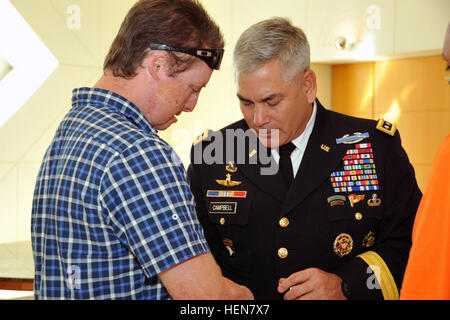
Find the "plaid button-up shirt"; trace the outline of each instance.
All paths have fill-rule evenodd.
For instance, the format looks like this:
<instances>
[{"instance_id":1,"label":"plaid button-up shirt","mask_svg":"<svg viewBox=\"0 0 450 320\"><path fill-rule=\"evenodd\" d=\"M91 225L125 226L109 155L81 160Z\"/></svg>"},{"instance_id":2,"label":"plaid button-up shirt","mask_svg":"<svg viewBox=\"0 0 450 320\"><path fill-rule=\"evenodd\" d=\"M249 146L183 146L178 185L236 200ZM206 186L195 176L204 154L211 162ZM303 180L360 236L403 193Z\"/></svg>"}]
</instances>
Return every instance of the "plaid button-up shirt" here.
<instances>
[{"instance_id":1,"label":"plaid button-up shirt","mask_svg":"<svg viewBox=\"0 0 450 320\"><path fill-rule=\"evenodd\" d=\"M74 90L71 109L61 123L51 144L46 153L37 178L32 209L32 241L35 266L34 290L36 299L166 299L170 298L157 275L161 272L192 257L209 251L201 228L195 214L194 201L187 182L184 167L172 148L157 136L157 132L133 103L114 93L99 89L82 88Z\"/></svg>"}]
</instances>

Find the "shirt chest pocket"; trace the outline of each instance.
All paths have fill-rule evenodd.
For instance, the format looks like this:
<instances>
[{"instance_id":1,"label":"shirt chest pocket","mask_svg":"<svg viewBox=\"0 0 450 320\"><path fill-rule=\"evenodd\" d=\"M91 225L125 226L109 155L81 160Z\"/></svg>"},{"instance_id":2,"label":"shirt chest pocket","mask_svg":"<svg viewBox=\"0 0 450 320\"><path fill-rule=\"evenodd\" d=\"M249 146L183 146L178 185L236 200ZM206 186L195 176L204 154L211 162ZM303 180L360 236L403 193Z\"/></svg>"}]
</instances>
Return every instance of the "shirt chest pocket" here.
<instances>
[{"instance_id":1,"label":"shirt chest pocket","mask_svg":"<svg viewBox=\"0 0 450 320\"><path fill-rule=\"evenodd\" d=\"M353 205L353 208L346 200L345 204L340 205L330 206L327 209L327 216L331 234L330 243L334 241L334 247L336 247L336 241L339 242L339 237L344 235L351 240L354 251L363 251L372 246L373 246L377 237L383 214L382 206L369 206L366 201L362 201Z\"/></svg>"},{"instance_id":2,"label":"shirt chest pocket","mask_svg":"<svg viewBox=\"0 0 450 320\"><path fill-rule=\"evenodd\" d=\"M358 206L352 207L348 205L336 206L327 208L327 214L328 220L332 223L336 223L343 222L347 221L349 223L351 222L363 224L370 222L370 221L375 222L381 220L382 216L382 208L380 207L375 208L366 206Z\"/></svg>"}]
</instances>

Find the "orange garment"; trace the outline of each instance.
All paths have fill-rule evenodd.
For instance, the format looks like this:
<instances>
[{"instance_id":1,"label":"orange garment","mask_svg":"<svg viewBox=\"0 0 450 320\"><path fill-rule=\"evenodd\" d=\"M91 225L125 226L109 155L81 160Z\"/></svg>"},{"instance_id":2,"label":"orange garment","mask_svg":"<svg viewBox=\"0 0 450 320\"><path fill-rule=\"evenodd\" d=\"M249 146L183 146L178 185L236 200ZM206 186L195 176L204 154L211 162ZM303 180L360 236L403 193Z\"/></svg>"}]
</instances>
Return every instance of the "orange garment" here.
<instances>
[{"instance_id":1,"label":"orange garment","mask_svg":"<svg viewBox=\"0 0 450 320\"><path fill-rule=\"evenodd\" d=\"M426 190L419 206L414 225L412 237L413 242L401 290L400 298L405 300L418 299L434 300L439 299L450 299L450 133L442 143L435 157L433 166Z\"/></svg>"}]
</instances>

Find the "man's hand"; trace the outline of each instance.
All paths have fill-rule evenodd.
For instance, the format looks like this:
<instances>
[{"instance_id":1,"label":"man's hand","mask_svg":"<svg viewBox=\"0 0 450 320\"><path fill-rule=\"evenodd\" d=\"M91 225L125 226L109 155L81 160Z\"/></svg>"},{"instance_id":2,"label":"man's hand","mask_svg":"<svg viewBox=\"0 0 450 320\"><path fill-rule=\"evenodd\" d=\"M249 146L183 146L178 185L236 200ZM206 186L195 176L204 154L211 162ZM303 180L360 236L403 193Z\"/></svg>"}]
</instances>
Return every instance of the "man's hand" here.
<instances>
[{"instance_id":1,"label":"man's hand","mask_svg":"<svg viewBox=\"0 0 450 320\"><path fill-rule=\"evenodd\" d=\"M232 300L254 300L254 297L252 292L246 287L238 284L224 277L224 296L228 298L225 299Z\"/></svg>"},{"instance_id":2,"label":"man's hand","mask_svg":"<svg viewBox=\"0 0 450 320\"><path fill-rule=\"evenodd\" d=\"M334 274L326 272L317 268L310 268L298 272L291 275L287 278L280 279L278 289L280 293L286 292L284 296L284 300L346 300L346 299L342 292L341 287L342 279Z\"/></svg>"}]
</instances>

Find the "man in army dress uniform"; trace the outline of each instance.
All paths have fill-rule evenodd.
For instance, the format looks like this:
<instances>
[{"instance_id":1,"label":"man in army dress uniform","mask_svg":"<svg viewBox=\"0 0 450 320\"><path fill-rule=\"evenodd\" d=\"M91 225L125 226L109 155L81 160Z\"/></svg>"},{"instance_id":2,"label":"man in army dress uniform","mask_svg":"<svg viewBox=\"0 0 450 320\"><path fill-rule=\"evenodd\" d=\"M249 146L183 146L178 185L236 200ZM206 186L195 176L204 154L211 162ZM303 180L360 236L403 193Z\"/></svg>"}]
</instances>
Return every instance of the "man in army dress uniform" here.
<instances>
[{"instance_id":1,"label":"man in army dress uniform","mask_svg":"<svg viewBox=\"0 0 450 320\"><path fill-rule=\"evenodd\" d=\"M194 144L188 173L192 191L196 199L197 213L212 251L225 276L249 287L257 299L397 299L410 247L412 224L421 196L415 177L414 171L402 146L399 134L394 125L383 120L377 121L355 118L326 110L316 98L316 77L310 67L308 42L302 30L293 26L287 19L273 18L254 25L241 35L234 52L234 62L237 84L237 93L244 119L215 132L207 131Z\"/></svg>"}]
</instances>

